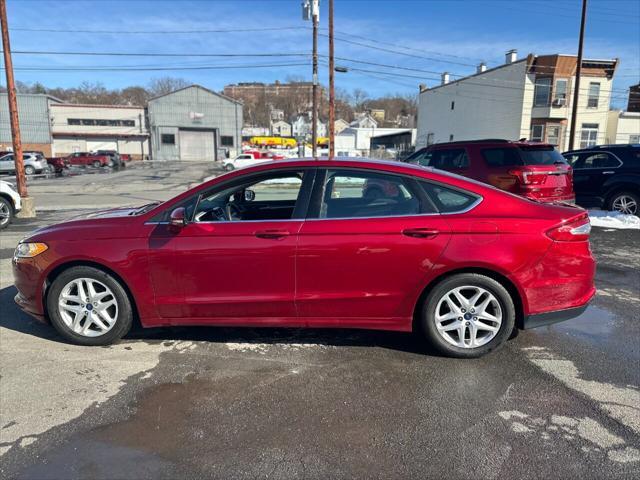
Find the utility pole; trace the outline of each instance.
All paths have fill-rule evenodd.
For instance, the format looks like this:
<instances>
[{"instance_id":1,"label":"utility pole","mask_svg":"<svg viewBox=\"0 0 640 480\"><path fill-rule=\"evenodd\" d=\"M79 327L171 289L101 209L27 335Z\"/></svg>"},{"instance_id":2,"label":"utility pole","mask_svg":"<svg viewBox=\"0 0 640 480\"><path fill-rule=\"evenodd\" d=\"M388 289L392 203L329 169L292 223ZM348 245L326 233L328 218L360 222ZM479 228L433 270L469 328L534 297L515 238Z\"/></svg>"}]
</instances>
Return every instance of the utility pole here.
<instances>
[{"instance_id":1,"label":"utility pole","mask_svg":"<svg viewBox=\"0 0 640 480\"><path fill-rule=\"evenodd\" d=\"M334 60L334 0L329 0L329 18L328 22L329 34L329 117L328 121L329 137L329 150L328 157L331 161L335 154L335 107Z\"/></svg>"},{"instance_id":2,"label":"utility pole","mask_svg":"<svg viewBox=\"0 0 640 480\"><path fill-rule=\"evenodd\" d=\"M577 125L577 116L579 96L580 82L582 64L583 52L584 35L586 20L587 0L582 0L582 5L581 22L579 40L578 53L576 71L576 76L574 90L571 120L571 125L568 150L574 150L575 137Z\"/></svg>"},{"instance_id":3,"label":"utility pole","mask_svg":"<svg viewBox=\"0 0 640 480\"><path fill-rule=\"evenodd\" d=\"M313 34L313 56L312 61L313 65L312 106L312 155L315 159L317 156L318 104L318 34L319 12L319 0L312 0L312 12Z\"/></svg>"},{"instance_id":4,"label":"utility pole","mask_svg":"<svg viewBox=\"0 0 640 480\"><path fill-rule=\"evenodd\" d=\"M0 26L2 33L2 41L7 85L8 101L13 147L13 151L16 175L17 190L21 198L22 208L20 216L26 218L30 218L35 217L35 210L32 199L28 196L23 161L23 157L17 103L17 97L12 62L7 17L6 4L6 0L0 0Z\"/></svg>"}]
</instances>

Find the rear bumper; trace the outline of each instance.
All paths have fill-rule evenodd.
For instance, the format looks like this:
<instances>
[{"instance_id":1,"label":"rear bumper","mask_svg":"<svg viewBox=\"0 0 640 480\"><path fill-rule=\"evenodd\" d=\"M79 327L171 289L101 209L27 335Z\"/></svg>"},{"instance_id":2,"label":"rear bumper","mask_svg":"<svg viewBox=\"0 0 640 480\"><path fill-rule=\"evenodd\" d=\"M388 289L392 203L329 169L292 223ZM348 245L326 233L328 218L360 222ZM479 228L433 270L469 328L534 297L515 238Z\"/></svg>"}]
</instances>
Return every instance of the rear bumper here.
<instances>
[{"instance_id":1,"label":"rear bumper","mask_svg":"<svg viewBox=\"0 0 640 480\"><path fill-rule=\"evenodd\" d=\"M544 326L572 319L579 316L587 309L589 302L595 294L595 288L586 303L579 306L561 310L542 313L524 316L522 328L526 330Z\"/></svg>"}]
</instances>

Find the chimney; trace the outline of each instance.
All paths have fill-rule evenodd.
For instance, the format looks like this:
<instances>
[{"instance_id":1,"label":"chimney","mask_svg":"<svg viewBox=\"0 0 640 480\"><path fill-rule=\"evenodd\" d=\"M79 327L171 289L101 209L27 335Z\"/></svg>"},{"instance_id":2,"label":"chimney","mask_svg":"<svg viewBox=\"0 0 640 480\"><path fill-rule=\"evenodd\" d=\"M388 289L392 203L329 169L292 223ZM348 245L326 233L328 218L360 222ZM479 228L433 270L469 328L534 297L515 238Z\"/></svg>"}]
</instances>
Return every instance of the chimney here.
<instances>
[{"instance_id":1,"label":"chimney","mask_svg":"<svg viewBox=\"0 0 640 480\"><path fill-rule=\"evenodd\" d=\"M444 72L441 76L441 85L445 85L449 83L450 79L450 76L448 72Z\"/></svg>"},{"instance_id":2,"label":"chimney","mask_svg":"<svg viewBox=\"0 0 640 480\"><path fill-rule=\"evenodd\" d=\"M481 73L486 71L487 69L486 63L482 62L477 67L477 73Z\"/></svg>"},{"instance_id":3,"label":"chimney","mask_svg":"<svg viewBox=\"0 0 640 480\"><path fill-rule=\"evenodd\" d=\"M508 64L514 63L517 59L517 52L516 48L511 50L507 51L505 55L505 63Z\"/></svg>"},{"instance_id":4,"label":"chimney","mask_svg":"<svg viewBox=\"0 0 640 480\"><path fill-rule=\"evenodd\" d=\"M419 92L421 93L427 90L428 88L426 84L419 84Z\"/></svg>"}]
</instances>

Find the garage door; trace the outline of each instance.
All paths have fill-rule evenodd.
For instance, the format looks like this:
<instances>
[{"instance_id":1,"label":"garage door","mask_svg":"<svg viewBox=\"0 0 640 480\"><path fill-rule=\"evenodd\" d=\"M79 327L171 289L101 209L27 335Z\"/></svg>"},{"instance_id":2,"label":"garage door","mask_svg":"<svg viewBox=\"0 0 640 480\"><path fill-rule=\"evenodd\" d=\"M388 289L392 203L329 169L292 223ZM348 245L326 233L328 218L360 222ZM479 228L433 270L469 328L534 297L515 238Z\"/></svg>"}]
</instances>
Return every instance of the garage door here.
<instances>
[{"instance_id":1,"label":"garage door","mask_svg":"<svg viewBox=\"0 0 640 480\"><path fill-rule=\"evenodd\" d=\"M193 131L181 130L179 133L179 139L180 159L186 161L211 161L215 160L214 131Z\"/></svg>"}]
</instances>

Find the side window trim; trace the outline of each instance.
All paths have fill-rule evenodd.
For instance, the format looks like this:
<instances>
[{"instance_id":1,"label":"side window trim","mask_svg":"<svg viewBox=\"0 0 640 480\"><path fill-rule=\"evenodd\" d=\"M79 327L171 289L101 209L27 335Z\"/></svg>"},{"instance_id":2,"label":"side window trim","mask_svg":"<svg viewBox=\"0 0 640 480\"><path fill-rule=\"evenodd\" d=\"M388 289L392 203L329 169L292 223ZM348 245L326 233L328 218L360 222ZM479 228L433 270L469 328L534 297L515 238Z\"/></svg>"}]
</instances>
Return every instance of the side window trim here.
<instances>
[{"instance_id":1,"label":"side window trim","mask_svg":"<svg viewBox=\"0 0 640 480\"><path fill-rule=\"evenodd\" d=\"M458 187L429 179L423 179L419 181L426 183L443 188L459 192L459 193L472 196L476 198L476 200L468 206L463 209L451 212L444 212L440 211L432 200L431 201L436 209L438 215L455 215L469 212L479 205L484 199L483 196L475 192L468 191ZM428 193L421 186L421 189L427 197L430 197Z\"/></svg>"}]
</instances>

